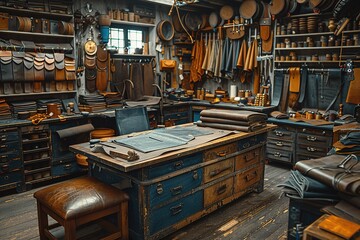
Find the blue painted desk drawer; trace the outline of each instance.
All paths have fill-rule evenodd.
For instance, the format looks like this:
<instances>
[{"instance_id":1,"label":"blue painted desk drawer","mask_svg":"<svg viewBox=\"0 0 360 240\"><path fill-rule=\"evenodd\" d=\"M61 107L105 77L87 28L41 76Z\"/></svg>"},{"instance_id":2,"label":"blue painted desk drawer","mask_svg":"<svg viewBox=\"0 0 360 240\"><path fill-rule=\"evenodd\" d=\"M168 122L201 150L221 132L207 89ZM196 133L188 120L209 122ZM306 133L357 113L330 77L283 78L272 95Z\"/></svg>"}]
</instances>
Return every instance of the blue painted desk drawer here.
<instances>
[{"instance_id":1,"label":"blue painted desk drawer","mask_svg":"<svg viewBox=\"0 0 360 240\"><path fill-rule=\"evenodd\" d=\"M153 234L160 230L161 230L182 220L203 209L203 192L199 191L186 197L157 209L154 209L151 211L149 216L150 234Z\"/></svg>"},{"instance_id":2,"label":"blue painted desk drawer","mask_svg":"<svg viewBox=\"0 0 360 240\"><path fill-rule=\"evenodd\" d=\"M246 149L250 147L261 143L265 143L266 141L266 133L260 135L258 135L243 139L238 142L239 149L240 151Z\"/></svg>"},{"instance_id":3,"label":"blue painted desk drawer","mask_svg":"<svg viewBox=\"0 0 360 240\"><path fill-rule=\"evenodd\" d=\"M16 169L20 169L22 166L22 162L20 158L18 157L19 158L8 159L7 162L1 163L0 161L0 174L12 171Z\"/></svg>"},{"instance_id":4,"label":"blue painted desk drawer","mask_svg":"<svg viewBox=\"0 0 360 240\"><path fill-rule=\"evenodd\" d=\"M150 185L149 190L150 206L153 207L173 197L187 192L196 187L200 186L202 179L203 173L203 169L197 169L183 174L173 178Z\"/></svg>"},{"instance_id":5,"label":"blue painted desk drawer","mask_svg":"<svg viewBox=\"0 0 360 240\"><path fill-rule=\"evenodd\" d=\"M168 173L182 169L201 162L202 160L202 156L201 152L196 154L177 159L172 161L168 163L161 163L161 165L159 165L152 167L148 168L148 178L150 179L158 177Z\"/></svg>"},{"instance_id":6,"label":"blue painted desk drawer","mask_svg":"<svg viewBox=\"0 0 360 240\"><path fill-rule=\"evenodd\" d=\"M13 131L0 132L0 143L3 143L11 141L19 141L19 135L17 130L13 130Z\"/></svg>"},{"instance_id":7,"label":"blue painted desk drawer","mask_svg":"<svg viewBox=\"0 0 360 240\"><path fill-rule=\"evenodd\" d=\"M11 184L9 183L14 183L22 181L22 172L20 171L13 171L15 172L3 173L5 174L0 174L0 185Z\"/></svg>"},{"instance_id":8,"label":"blue painted desk drawer","mask_svg":"<svg viewBox=\"0 0 360 240\"><path fill-rule=\"evenodd\" d=\"M8 142L6 143L0 144L0 153L3 153L15 150L19 150L20 149L20 145L19 142Z\"/></svg>"},{"instance_id":9,"label":"blue painted desk drawer","mask_svg":"<svg viewBox=\"0 0 360 240\"><path fill-rule=\"evenodd\" d=\"M51 175L55 177L56 176L60 176L72 174L81 171L81 167L74 161L59 161L56 165L52 165L51 170Z\"/></svg>"}]
</instances>

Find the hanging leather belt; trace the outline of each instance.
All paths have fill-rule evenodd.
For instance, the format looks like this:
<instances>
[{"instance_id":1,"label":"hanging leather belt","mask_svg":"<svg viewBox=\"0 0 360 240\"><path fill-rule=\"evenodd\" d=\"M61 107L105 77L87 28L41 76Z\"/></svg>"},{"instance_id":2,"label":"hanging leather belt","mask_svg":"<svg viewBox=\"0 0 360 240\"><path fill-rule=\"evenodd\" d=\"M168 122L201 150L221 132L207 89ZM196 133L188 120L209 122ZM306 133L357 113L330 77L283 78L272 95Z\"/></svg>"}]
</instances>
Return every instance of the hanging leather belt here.
<instances>
[{"instance_id":1,"label":"hanging leather belt","mask_svg":"<svg viewBox=\"0 0 360 240\"><path fill-rule=\"evenodd\" d=\"M273 94L272 103L271 105L275 106L279 106L281 99L283 88L284 78L284 74L280 71L275 71L274 76L274 83Z\"/></svg>"},{"instance_id":2,"label":"hanging leather belt","mask_svg":"<svg viewBox=\"0 0 360 240\"><path fill-rule=\"evenodd\" d=\"M289 92L288 106L294 110L297 110L298 105L297 104L299 98L300 86L300 80L301 82L300 73L300 68L298 67L290 68L289 72L290 78L289 88L290 94Z\"/></svg>"},{"instance_id":3,"label":"hanging leather belt","mask_svg":"<svg viewBox=\"0 0 360 240\"><path fill-rule=\"evenodd\" d=\"M298 101L299 104L302 104L304 102L306 91L306 86L308 75L308 67L306 66L302 66L300 71L301 75L301 79L300 94Z\"/></svg>"},{"instance_id":4,"label":"hanging leather belt","mask_svg":"<svg viewBox=\"0 0 360 240\"><path fill-rule=\"evenodd\" d=\"M282 94L280 106L280 111L283 112L287 112L287 105L289 90L289 86L290 78L288 73L287 73L285 74L284 75L284 80Z\"/></svg>"}]
</instances>

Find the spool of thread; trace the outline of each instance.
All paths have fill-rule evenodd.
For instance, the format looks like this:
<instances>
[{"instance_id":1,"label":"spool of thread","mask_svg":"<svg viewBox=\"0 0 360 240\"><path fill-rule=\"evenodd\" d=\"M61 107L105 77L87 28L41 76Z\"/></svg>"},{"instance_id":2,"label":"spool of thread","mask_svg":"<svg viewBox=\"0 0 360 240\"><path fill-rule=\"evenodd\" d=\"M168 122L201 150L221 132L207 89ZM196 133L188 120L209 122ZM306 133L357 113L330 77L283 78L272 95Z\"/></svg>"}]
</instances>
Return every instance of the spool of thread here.
<instances>
[{"instance_id":1,"label":"spool of thread","mask_svg":"<svg viewBox=\"0 0 360 240\"><path fill-rule=\"evenodd\" d=\"M237 90L237 86L235 85L231 85L230 88L230 99L232 99L236 97L237 95L236 96Z\"/></svg>"}]
</instances>

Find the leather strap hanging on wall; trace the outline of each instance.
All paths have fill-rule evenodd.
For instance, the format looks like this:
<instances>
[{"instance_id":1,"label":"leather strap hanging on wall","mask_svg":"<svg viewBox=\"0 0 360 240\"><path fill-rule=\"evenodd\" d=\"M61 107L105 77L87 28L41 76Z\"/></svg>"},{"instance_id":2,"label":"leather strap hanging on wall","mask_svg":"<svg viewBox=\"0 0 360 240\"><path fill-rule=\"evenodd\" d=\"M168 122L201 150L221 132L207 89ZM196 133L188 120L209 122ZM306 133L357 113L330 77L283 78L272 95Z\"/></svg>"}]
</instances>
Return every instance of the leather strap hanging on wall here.
<instances>
[{"instance_id":1,"label":"leather strap hanging on wall","mask_svg":"<svg viewBox=\"0 0 360 240\"><path fill-rule=\"evenodd\" d=\"M76 74L75 59L70 57L65 57L65 61L64 59L65 65L65 78L68 82L67 83L67 90L72 91L74 90L74 82L76 79Z\"/></svg>"},{"instance_id":2,"label":"leather strap hanging on wall","mask_svg":"<svg viewBox=\"0 0 360 240\"><path fill-rule=\"evenodd\" d=\"M85 68L85 86L87 90L91 93L95 92L96 90L96 82L97 72L96 68L90 69L92 68Z\"/></svg>"},{"instance_id":3,"label":"leather strap hanging on wall","mask_svg":"<svg viewBox=\"0 0 360 240\"><path fill-rule=\"evenodd\" d=\"M24 79L24 64L23 60L25 56L25 52L19 52L13 51L12 53L13 57L12 58L13 62L12 65L13 69L14 91L16 93L22 93L24 92L21 81L25 80Z\"/></svg>"},{"instance_id":4,"label":"leather strap hanging on wall","mask_svg":"<svg viewBox=\"0 0 360 240\"><path fill-rule=\"evenodd\" d=\"M55 62L54 55L51 53L46 53L45 56L45 81L51 81L55 80Z\"/></svg>"},{"instance_id":5,"label":"leather strap hanging on wall","mask_svg":"<svg viewBox=\"0 0 360 240\"><path fill-rule=\"evenodd\" d=\"M287 113L287 109L288 103L287 105L288 100L289 88L290 78L288 73L284 74L284 79L282 93L280 105L280 111L285 113L286 111Z\"/></svg>"},{"instance_id":6,"label":"leather strap hanging on wall","mask_svg":"<svg viewBox=\"0 0 360 240\"><path fill-rule=\"evenodd\" d=\"M107 69L108 63L108 56L106 48L104 48L100 46L97 47L96 60L97 72L96 83L96 87L98 91L103 92L107 90L107 86L108 82L107 72L108 68Z\"/></svg>"},{"instance_id":7,"label":"leather strap hanging on wall","mask_svg":"<svg viewBox=\"0 0 360 240\"><path fill-rule=\"evenodd\" d=\"M147 63L143 64L143 94L146 95L152 96L154 91L154 87L153 85L155 82L155 78L153 68L151 63Z\"/></svg>"},{"instance_id":8,"label":"leather strap hanging on wall","mask_svg":"<svg viewBox=\"0 0 360 240\"><path fill-rule=\"evenodd\" d=\"M351 81L350 84L347 95L346 100L347 103L358 104L360 103L360 93L359 95L360 89L360 68L355 68L353 69L354 75L354 80Z\"/></svg>"},{"instance_id":9,"label":"leather strap hanging on wall","mask_svg":"<svg viewBox=\"0 0 360 240\"><path fill-rule=\"evenodd\" d=\"M42 92L42 84L41 82L45 80L45 54L43 53L36 53L36 55L34 59L34 76L35 80L33 84L34 92Z\"/></svg>"},{"instance_id":10,"label":"leather strap hanging on wall","mask_svg":"<svg viewBox=\"0 0 360 240\"><path fill-rule=\"evenodd\" d=\"M133 87L132 91L133 93L131 97L131 100L140 101L138 100L143 100L144 96L144 91L143 93L144 86L143 79L143 75L141 63L132 63L130 67L131 70L129 71L131 72L130 79L133 83Z\"/></svg>"},{"instance_id":11,"label":"leather strap hanging on wall","mask_svg":"<svg viewBox=\"0 0 360 240\"><path fill-rule=\"evenodd\" d=\"M304 100L305 100L306 88L306 84L308 80L307 81L308 75L308 67L306 66L302 66L300 69L301 78L300 95L298 101L298 102L300 105L303 104Z\"/></svg>"},{"instance_id":12,"label":"leather strap hanging on wall","mask_svg":"<svg viewBox=\"0 0 360 240\"><path fill-rule=\"evenodd\" d=\"M57 81L61 81L65 80L65 70L64 57L64 53L54 53L55 65L55 80Z\"/></svg>"},{"instance_id":13,"label":"leather strap hanging on wall","mask_svg":"<svg viewBox=\"0 0 360 240\"><path fill-rule=\"evenodd\" d=\"M300 90L301 81L300 72L300 68L298 67L294 67L289 69L289 76L290 78L289 89L288 106L294 110L298 110L298 102Z\"/></svg>"},{"instance_id":14,"label":"leather strap hanging on wall","mask_svg":"<svg viewBox=\"0 0 360 240\"><path fill-rule=\"evenodd\" d=\"M271 105L275 106L279 106L281 99L283 88L284 79L284 75L282 71L275 71L274 76L274 83L272 100Z\"/></svg>"}]
</instances>

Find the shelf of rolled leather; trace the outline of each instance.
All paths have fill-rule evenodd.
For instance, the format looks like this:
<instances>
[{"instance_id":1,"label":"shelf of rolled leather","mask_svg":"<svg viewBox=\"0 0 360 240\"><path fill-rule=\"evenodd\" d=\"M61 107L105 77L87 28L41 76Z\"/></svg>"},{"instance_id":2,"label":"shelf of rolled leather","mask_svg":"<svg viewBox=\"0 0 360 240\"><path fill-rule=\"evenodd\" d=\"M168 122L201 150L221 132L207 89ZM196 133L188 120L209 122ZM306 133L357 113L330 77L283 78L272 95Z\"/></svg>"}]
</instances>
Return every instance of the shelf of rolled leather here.
<instances>
[{"instance_id":1,"label":"shelf of rolled leather","mask_svg":"<svg viewBox=\"0 0 360 240\"><path fill-rule=\"evenodd\" d=\"M196 122L197 126L210 127L228 130L234 130L246 132L252 132L262 128L266 127L267 114L244 110L235 110L213 109L208 109L200 111L200 121Z\"/></svg>"}]
</instances>

